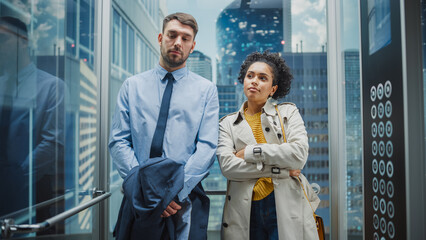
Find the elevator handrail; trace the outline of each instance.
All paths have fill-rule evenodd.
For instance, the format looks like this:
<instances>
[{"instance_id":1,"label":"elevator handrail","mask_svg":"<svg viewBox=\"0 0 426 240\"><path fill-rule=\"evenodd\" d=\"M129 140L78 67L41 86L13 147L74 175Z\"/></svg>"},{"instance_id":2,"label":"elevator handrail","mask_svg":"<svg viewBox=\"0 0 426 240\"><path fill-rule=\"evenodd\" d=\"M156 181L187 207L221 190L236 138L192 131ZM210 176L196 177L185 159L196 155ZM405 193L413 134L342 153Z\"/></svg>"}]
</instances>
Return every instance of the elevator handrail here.
<instances>
[{"instance_id":1,"label":"elevator handrail","mask_svg":"<svg viewBox=\"0 0 426 240\"><path fill-rule=\"evenodd\" d=\"M81 204L75 207L57 215L50 218L40 223L34 224L25 224L15 225L13 219L6 219L0 220L1 224L1 237L5 238L9 238L15 233L28 233L39 232L47 229L59 222L64 220L92 206L110 197L112 193L99 190L93 192L93 199L87 202Z\"/></svg>"}]
</instances>

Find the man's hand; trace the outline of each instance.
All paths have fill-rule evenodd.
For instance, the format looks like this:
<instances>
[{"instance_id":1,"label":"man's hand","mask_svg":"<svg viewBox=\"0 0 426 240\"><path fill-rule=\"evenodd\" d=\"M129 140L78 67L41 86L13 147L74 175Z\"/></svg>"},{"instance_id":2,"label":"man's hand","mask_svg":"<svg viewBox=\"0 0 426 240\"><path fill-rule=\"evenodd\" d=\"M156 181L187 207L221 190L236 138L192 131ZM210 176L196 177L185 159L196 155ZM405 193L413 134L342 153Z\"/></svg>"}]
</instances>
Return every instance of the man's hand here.
<instances>
[{"instance_id":1,"label":"man's hand","mask_svg":"<svg viewBox=\"0 0 426 240\"><path fill-rule=\"evenodd\" d=\"M244 148L239 151L235 153L236 157L244 159L245 148Z\"/></svg>"},{"instance_id":2,"label":"man's hand","mask_svg":"<svg viewBox=\"0 0 426 240\"><path fill-rule=\"evenodd\" d=\"M177 213L177 211L181 209L181 206L176 203L175 201L171 201L171 202L168 206L164 211L161 216L162 217L168 217Z\"/></svg>"},{"instance_id":3,"label":"man's hand","mask_svg":"<svg viewBox=\"0 0 426 240\"><path fill-rule=\"evenodd\" d=\"M301 170L297 169L295 170L289 170L289 175L292 177L299 177L299 176L301 172Z\"/></svg>"}]
</instances>

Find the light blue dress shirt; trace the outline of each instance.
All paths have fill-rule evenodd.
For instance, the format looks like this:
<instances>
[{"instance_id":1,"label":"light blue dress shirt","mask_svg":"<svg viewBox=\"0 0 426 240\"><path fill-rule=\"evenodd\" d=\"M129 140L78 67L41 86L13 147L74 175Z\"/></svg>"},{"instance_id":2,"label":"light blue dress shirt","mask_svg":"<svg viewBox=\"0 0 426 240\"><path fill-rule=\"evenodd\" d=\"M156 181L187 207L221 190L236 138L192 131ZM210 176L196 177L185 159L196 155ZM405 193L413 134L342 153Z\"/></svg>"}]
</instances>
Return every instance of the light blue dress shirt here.
<instances>
[{"instance_id":1,"label":"light blue dress shirt","mask_svg":"<svg viewBox=\"0 0 426 240\"><path fill-rule=\"evenodd\" d=\"M173 72L174 80L169 112L163 145L163 157L185 161L185 176L183 188L178 195L180 201L185 200L192 190L201 180L207 176L209 170L213 163L218 140L218 115L219 107L217 89L213 83L193 73L185 67ZM124 179L132 168L149 159L151 144L157 122L163 95L167 82L163 79L167 71L159 65L153 69L129 78L124 82L119 92L115 112L113 117L109 148L114 163L120 174Z\"/></svg>"}]
</instances>

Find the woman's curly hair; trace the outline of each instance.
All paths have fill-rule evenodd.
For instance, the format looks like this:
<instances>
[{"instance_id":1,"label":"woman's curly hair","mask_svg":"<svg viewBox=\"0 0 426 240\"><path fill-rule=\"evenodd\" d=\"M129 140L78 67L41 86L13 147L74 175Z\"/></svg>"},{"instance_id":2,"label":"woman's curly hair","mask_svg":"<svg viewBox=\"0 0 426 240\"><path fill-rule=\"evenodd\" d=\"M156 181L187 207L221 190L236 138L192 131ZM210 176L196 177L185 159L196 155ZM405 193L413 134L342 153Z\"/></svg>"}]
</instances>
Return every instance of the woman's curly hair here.
<instances>
[{"instance_id":1,"label":"woman's curly hair","mask_svg":"<svg viewBox=\"0 0 426 240\"><path fill-rule=\"evenodd\" d=\"M273 76L273 86L278 85L278 87L276 91L272 97L273 99L277 99L285 97L290 91L291 86L291 82L293 78L293 76L290 71L290 68L285 64L285 60L280 57L279 53L271 53L267 50L262 53L258 52L254 52L248 55L245 60L241 66L240 71L238 78L239 82L242 83L244 82L244 79L249 68L253 63L258 62L263 62L267 64L272 68Z\"/></svg>"}]
</instances>

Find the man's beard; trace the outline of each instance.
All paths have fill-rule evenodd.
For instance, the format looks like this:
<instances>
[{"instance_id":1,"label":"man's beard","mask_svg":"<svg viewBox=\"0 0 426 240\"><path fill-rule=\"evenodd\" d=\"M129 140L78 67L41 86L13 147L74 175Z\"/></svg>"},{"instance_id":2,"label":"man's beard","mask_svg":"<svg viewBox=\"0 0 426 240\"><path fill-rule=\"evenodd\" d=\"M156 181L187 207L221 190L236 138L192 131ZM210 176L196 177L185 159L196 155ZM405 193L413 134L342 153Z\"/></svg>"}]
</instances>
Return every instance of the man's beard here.
<instances>
[{"instance_id":1,"label":"man's beard","mask_svg":"<svg viewBox=\"0 0 426 240\"><path fill-rule=\"evenodd\" d=\"M161 53L161 54L164 61L169 67L173 68L178 67L185 63L185 62L189 56L189 53L188 55L185 59L184 56L179 60L172 60L166 52L165 54L162 50Z\"/></svg>"}]
</instances>

